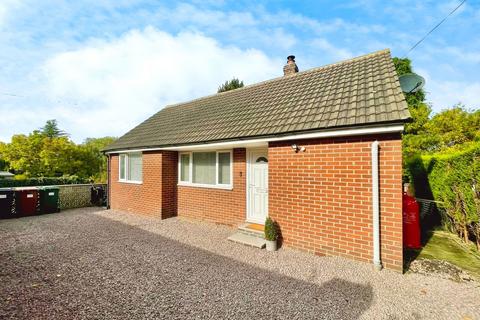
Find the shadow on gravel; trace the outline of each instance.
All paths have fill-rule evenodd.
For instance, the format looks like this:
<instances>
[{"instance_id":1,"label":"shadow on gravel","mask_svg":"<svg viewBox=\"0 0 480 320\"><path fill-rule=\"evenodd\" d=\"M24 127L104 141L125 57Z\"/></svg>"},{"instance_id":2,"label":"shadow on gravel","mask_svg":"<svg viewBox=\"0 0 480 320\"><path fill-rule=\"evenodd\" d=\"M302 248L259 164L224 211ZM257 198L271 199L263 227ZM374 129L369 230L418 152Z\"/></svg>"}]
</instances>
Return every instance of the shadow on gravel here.
<instances>
[{"instance_id":1,"label":"shadow on gravel","mask_svg":"<svg viewBox=\"0 0 480 320\"><path fill-rule=\"evenodd\" d=\"M359 284L336 278L319 285L296 279L258 268L221 256L118 222L89 213L51 215L51 223L35 224L34 217L30 218L35 228L31 230L40 237L51 236L49 243L18 243L0 252L2 267L0 271L0 309L6 318L54 319L89 319L93 318L132 319L180 319L191 318L214 319L356 319L369 308L373 300L372 286ZM8 237L17 237L16 228L10 225Z\"/></svg>"}]
</instances>

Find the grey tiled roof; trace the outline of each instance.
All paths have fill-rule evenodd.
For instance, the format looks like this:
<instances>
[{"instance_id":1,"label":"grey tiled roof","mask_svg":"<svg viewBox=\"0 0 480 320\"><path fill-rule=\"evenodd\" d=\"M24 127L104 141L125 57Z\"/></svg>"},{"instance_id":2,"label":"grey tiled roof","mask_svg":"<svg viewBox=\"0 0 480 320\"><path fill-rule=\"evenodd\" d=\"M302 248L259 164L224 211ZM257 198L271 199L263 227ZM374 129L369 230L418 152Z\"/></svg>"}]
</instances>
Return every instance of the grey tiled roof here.
<instances>
[{"instance_id":1,"label":"grey tiled roof","mask_svg":"<svg viewBox=\"0 0 480 320\"><path fill-rule=\"evenodd\" d=\"M301 72L218 94L166 107L127 133L104 150L115 150L135 148L172 146L246 138L262 137L281 134L308 132L343 127L363 126L389 122L405 122L410 116L394 67L389 50L384 50L353 59Z\"/></svg>"}]
</instances>

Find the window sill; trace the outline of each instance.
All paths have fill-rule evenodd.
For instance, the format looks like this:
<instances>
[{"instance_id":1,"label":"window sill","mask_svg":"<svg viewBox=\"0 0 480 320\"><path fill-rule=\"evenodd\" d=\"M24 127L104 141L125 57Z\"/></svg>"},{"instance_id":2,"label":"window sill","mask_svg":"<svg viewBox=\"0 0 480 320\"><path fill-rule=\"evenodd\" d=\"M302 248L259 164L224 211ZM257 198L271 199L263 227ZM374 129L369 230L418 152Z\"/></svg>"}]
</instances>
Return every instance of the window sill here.
<instances>
[{"instance_id":1,"label":"window sill","mask_svg":"<svg viewBox=\"0 0 480 320\"><path fill-rule=\"evenodd\" d=\"M187 187L204 188L216 189L227 190L233 190L233 186L231 185L218 185L202 184L190 183L184 182L180 182L176 185L181 186Z\"/></svg>"},{"instance_id":2,"label":"window sill","mask_svg":"<svg viewBox=\"0 0 480 320\"><path fill-rule=\"evenodd\" d=\"M141 181L132 181L122 180L118 180L119 183L135 184L140 185L144 183Z\"/></svg>"}]
</instances>

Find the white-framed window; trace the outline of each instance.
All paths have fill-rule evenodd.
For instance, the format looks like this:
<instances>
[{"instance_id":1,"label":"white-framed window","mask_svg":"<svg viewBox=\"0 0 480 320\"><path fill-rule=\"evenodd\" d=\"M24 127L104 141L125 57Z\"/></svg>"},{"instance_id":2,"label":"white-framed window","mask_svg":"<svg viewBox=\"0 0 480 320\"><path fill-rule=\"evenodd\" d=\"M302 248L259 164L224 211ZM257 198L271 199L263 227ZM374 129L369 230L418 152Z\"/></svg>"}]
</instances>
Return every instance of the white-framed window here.
<instances>
[{"instance_id":1,"label":"white-framed window","mask_svg":"<svg viewBox=\"0 0 480 320\"><path fill-rule=\"evenodd\" d=\"M178 173L179 179L179 185L232 189L233 171L233 155L231 150L221 150L219 151L205 151L183 152L179 153Z\"/></svg>"},{"instance_id":2,"label":"white-framed window","mask_svg":"<svg viewBox=\"0 0 480 320\"><path fill-rule=\"evenodd\" d=\"M124 182L138 183L142 183L142 153L140 152L130 153L119 154L119 181Z\"/></svg>"}]
</instances>

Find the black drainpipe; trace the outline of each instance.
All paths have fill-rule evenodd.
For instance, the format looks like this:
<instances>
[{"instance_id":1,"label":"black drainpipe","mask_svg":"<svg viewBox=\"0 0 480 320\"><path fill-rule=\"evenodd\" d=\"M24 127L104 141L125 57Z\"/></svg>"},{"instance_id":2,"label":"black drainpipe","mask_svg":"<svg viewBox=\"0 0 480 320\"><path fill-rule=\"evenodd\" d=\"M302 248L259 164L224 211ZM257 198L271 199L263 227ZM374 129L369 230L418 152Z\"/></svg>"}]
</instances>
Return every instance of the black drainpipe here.
<instances>
[{"instance_id":1,"label":"black drainpipe","mask_svg":"<svg viewBox=\"0 0 480 320\"><path fill-rule=\"evenodd\" d=\"M110 209L110 205L111 181L111 172L110 167L111 167L110 163L111 159L110 154L105 155L107 156L107 209Z\"/></svg>"}]
</instances>

